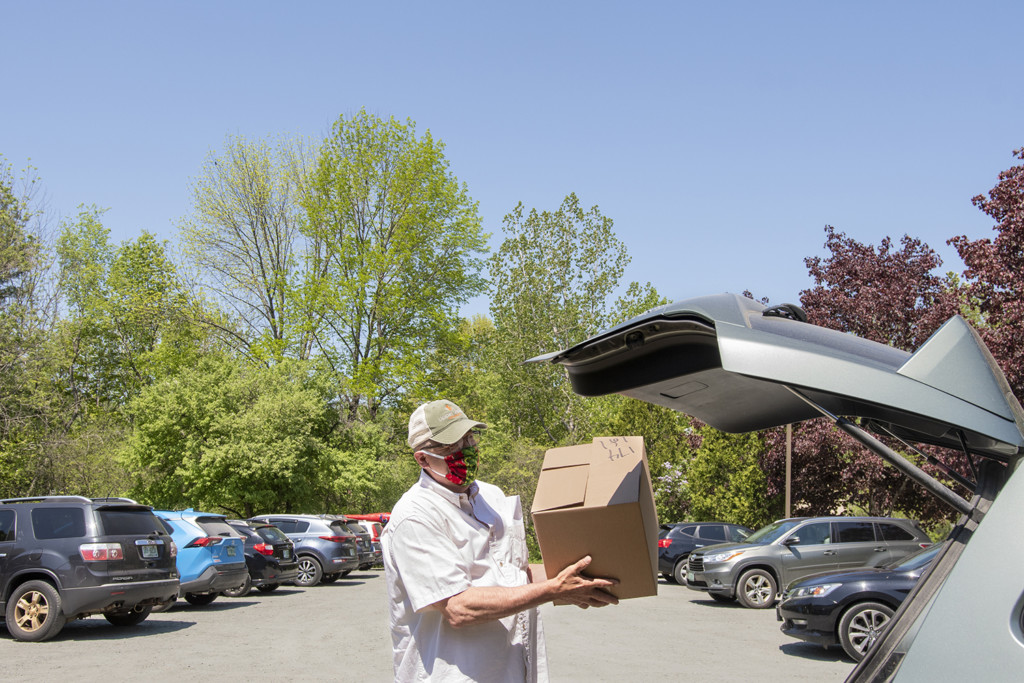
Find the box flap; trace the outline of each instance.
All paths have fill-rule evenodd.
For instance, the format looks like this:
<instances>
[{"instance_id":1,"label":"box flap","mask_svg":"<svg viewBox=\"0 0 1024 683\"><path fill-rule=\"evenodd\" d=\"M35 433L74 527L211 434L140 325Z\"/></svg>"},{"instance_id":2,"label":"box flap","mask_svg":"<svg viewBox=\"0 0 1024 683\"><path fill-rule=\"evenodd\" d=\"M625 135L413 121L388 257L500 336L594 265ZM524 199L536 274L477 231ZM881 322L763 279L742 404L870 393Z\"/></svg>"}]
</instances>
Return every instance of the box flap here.
<instances>
[{"instance_id":1,"label":"box flap","mask_svg":"<svg viewBox=\"0 0 1024 683\"><path fill-rule=\"evenodd\" d=\"M590 470L589 464L579 465L546 469L537 486L531 511L537 511L582 506L585 502Z\"/></svg>"}]
</instances>

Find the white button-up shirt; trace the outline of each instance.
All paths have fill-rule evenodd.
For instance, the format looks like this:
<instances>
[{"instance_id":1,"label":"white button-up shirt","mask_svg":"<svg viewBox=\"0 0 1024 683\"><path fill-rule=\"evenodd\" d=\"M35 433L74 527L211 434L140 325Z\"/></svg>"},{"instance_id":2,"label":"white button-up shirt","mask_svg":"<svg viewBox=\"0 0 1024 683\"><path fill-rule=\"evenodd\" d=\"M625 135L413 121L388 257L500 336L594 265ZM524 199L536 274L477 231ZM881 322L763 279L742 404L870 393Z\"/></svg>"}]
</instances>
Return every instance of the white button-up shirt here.
<instances>
[{"instance_id":1,"label":"white button-up shirt","mask_svg":"<svg viewBox=\"0 0 1024 683\"><path fill-rule=\"evenodd\" d=\"M453 493L422 472L419 481L397 502L381 537L389 604L396 681L449 681L514 682L547 680L546 656L538 609L534 608L499 620L453 630L433 604L460 593L473 586L518 586L527 584L528 555L519 496L508 497L497 487L481 482L474 482L466 494Z\"/></svg>"}]
</instances>

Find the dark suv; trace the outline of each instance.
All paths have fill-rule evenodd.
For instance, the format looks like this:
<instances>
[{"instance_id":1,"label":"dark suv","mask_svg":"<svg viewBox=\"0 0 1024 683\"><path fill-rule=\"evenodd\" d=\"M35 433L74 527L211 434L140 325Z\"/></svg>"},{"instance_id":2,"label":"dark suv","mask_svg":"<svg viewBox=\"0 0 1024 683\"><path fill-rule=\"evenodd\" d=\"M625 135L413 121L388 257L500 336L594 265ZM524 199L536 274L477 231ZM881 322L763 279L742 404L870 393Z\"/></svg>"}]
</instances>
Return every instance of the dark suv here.
<instances>
[{"instance_id":1,"label":"dark suv","mask_svg":"<svg viewBox=\"0 0 1024 683\"><path fill-rule=\"evenodd\" d=\"M298 566L292 541L275 526L257 521L228 520L228 524L243 538L248 578L241 586L223 591L225 596L232 597L245 597L253 587L264 593L276 590L281 584L294 581L298 575Z\"/></svg>"},{"instance_id":2,"label":"dark suv","mask_svg":"<svg viewBox=\"0 0 1024 683\"><path fill-rule=\"evenodd\" d=\"M700 523L672 523L662 524L658 545L658 560L659 572L669 581L681 584L686 584L687 561L690 553L696 549L725 542L742 542L753 530L741 525L717 522L702 522Z\"/></svg>"},{"instance_id":3,"label":"dark suv","mask_svg":"<svg viewBox=\"0 0 1024 683\"><path fill-rule=\"evenodd\" d=\"M0 602L9 632L18 641L44 641L58 634L67 621L100 613L115 626L130 626L145 620L155 605L174 601L180 588L175 560L177 548L149 507L124 498L93 499L77 496L44 497L0 500Z\"/></svg>"}]
</instances>

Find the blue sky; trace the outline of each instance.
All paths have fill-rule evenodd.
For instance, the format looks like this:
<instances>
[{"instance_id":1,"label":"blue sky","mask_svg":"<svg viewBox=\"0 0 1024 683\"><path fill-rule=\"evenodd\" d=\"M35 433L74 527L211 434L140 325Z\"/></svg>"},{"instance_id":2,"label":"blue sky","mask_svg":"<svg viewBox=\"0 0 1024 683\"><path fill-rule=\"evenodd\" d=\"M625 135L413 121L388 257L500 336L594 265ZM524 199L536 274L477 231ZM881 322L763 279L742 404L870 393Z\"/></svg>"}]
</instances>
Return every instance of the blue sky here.
<instances>
[{"instance_id":1,"label":"blue sky","mask_svg":"<svg viewBox=\"0 0 1024 683\"><path fill-rule=\"evenodd\" d=\"M963 267L945 240L954 235L989 236L993 222L969 203L973 195L989 191L1024 141L1024 59L1019 36L1024 10L1021 2L778 2L349 3L341 2L65 2L0 0L0 54L7 78L0 118L0 153L18 169L30 160L42 178L49 208L55 216L72 216L82 202L110 208L104 219L115 242L136 238L144 229L176 244L178 220L189 213L189 185L209 151L222 149L226 136L324 136L338 116L360 110L413 121L445 142L451 169L478 202L487 229L499 243L502 217L517 204L553 210L570 191L612 218L633 259L624 279L652 282L669 299L748 289L775 302L792 301L811 283L802 259L821 254L826 223L865 243L906 234L924 239L945 258L944 271ZM475 301L465 312L486 312L486 301Z\"/></svg>"}]
</instances>

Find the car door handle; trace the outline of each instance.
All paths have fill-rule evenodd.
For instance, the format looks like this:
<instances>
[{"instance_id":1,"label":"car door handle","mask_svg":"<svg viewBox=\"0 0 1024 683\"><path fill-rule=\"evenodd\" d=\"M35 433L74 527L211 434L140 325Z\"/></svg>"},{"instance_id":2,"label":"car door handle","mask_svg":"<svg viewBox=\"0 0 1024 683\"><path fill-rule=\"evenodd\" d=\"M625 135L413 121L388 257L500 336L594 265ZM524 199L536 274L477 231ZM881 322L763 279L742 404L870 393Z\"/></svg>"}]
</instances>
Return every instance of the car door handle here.
<instances>
[{"instance_id":1,"label":"car door handle","mask_svg":"<svg viewBox=\"0 0 1024 683\"><path fill-rule=\"evenodd\" d=\"M832 556L837 555L837 551L827 550L823 552L823 555L828 556Z\"/></svg>"},{"instance_id":2,"label":"car door handle","mask_svg":"<svg viewBox=\"0 0 1024 683\"><path fill-rule=\"evenodd\" d=\"M884 552L888 549L884 547L876 547L875 549L874 547L874 552Z\"/></svg>"}]
</instances>

